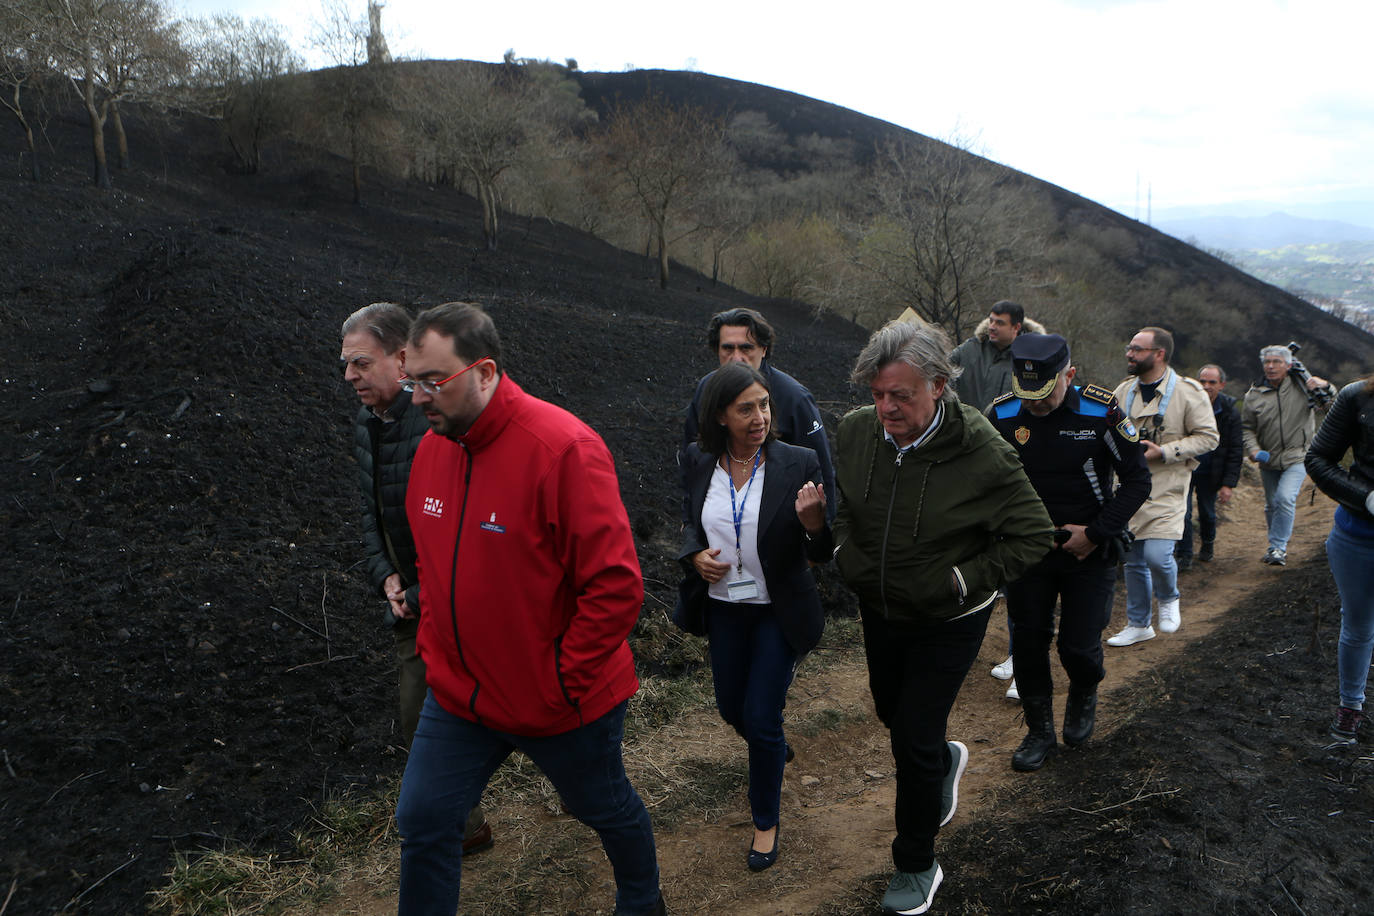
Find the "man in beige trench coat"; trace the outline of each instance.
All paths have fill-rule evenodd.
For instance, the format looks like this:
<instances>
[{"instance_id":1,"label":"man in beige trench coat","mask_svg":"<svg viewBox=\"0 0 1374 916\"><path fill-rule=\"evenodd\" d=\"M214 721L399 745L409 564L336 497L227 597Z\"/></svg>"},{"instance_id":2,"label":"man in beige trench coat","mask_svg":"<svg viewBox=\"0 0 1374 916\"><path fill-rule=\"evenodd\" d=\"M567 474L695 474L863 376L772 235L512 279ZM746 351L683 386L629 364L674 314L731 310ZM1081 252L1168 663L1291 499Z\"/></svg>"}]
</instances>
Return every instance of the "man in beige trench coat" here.
<instances>
[{"instance_id":1,"label":"man in beige trench coat","mask_svg":"<svg viewBox=\"0 0 1374 916\"><path fill-rule=\"evenodd\" d=\"M1152 599L1158 599L1160 631L1175 633L1181 625L1174 547L1182 535L1189 481L1198 456L1215 448L1219 442L1218 429L1207 393L1196 380L1180 375L1168 365L1174 349L1173 337L1167 330L1150 326L1138 332L1125 350L1130 377L1115 388L1114 396L1139 432L1152 478L1151 496L1132 518L1130 528L1136 538L1125 563L1127 594L1127 625L1106 643L1119 648L1154 638Z\"/></svg>"}]
</instances>

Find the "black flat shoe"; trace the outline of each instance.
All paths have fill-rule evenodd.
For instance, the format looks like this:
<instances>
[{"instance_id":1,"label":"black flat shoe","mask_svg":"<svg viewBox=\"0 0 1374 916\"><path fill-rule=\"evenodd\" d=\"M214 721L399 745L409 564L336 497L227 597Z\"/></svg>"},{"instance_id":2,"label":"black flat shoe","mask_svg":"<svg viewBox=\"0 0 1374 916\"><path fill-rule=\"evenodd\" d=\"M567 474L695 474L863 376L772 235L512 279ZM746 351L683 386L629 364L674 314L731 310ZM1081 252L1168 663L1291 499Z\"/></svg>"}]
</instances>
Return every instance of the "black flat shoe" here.
<instances>
[{"instance_id":1,"label":"black flat shoe","mask_svg":"<svg viewBox=\"0 0 1374 916\"><path fill-rule=\"evenodd\" d=\"M752 848L752 842L748 854L747 863L750 870L754 872L760 872L769 868L778 860L778 840L780 829L775 829L773 848L768 853L760 852Z\"/></svg>"}]
</instances>

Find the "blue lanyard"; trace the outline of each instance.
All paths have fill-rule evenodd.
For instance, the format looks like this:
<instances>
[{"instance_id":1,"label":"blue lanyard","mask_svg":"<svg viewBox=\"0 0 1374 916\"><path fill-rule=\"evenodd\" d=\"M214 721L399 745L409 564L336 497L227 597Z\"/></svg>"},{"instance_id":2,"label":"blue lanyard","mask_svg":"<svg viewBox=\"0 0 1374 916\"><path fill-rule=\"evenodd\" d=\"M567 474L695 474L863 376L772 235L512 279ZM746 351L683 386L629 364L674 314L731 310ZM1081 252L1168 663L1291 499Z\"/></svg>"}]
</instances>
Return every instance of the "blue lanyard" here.
<instances>
[{"instance_id":1,"label":"blue lanyard","mask_svg":"<svg viewBox=\"0 0 1374 916\"><path fill-rule=\"evenodd\" d=\"M736 539L737 563L737 572L742 572L742 559L741 532L747 498L761 460L762 447L755 454L749 479L743 492L737 510L735 499L736 488L733 482L733 473L727 469L727 474L730 484L730 492L732 508L732 518ZM727 461L731 460L727 447Z\"/></svg>"},{"instance_id":2,"label":"blue lanyard","mask_svg":"<svg viewBox=\"0 0 1374 916\"><path fill-rule=\"evenodd\" d=\"M1168 373L1168 380L1157 411L1158 415L1163 419L1178 379L1177 373L1169 368ZM1126 407L1126 413L1129 418L1132 411L1136 394L1139 389L1139 382L1129 390Z\"/></svg>"}]
</instances>

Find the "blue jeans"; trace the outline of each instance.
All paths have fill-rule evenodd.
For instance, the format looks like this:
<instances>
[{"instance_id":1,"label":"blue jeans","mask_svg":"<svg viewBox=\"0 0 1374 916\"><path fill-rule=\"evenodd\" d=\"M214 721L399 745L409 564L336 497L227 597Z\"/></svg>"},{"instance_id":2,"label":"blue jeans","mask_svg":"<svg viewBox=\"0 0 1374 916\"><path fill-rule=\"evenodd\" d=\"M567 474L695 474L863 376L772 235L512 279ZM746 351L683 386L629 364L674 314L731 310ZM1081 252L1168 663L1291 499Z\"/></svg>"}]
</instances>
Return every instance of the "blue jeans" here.
<instances>
[{"instance_id":1,"label":"blue jeans","mask_svg":"<svg viewBox=\"0 0 1374 916\"><path fill-rule=\"evenodd\" d=\"M1216 502L1218 497L1219 488L1212 486L1211 481L1195 475L1190 478L1189 490L1186 504L1183 535L1177 546L1176 552L1178 557L1193 557L1192 526L1193 501L1196 494L1199 526L1199 535L1202 542L1207 543L1215 541L1217 522Z\"/></svg>"},{"instance_id":2,"label":"blue jeans","mask_svg":"<svg viewBox=\"0 0 1374 916\"><path fill-rule=\"evenodd\" d=\"M1265 513L1268 530L1268 547L1285 550L1290 539L1294 521L1297 500L1305 475L1305 467L1301 461L1280 471L1261 467L1261 476L1266 500Z\"/></svg>"},{"instance_id":3,"label":"blue jeans","mask_svg":"<svg viewBox=\"0 0 1374 916\"><path fill-rule=\"evenodd\" d=\"M798 658L785 639L771 606L710 601L708 618L709 645L717 708L723 720L745 739L748 747L749 769L749 798L753 823L757 830L768 830L779 824L780 797L786 749L783 727L783 710Z\"/></svg>"},{"instance_id":4,"label":"blue jeans","mask_svg":"<svg viewBox=\"0 0 1374 916\"><path fill-rule=\"evenodd\" d=\"M1152 596L1162 602L1177 599L1179 595L1177 584L1177 568L1173 554L1176 541L1158 538L1136 539L1127 555L1125 563L1125 576L1127 592L1127 618L1129 626L1142 627L1150 626L1152 621Z\"/></svg>"},{"instance_id":5,"label":"blue jeans","mask_svg":"<svg viewBox=\"0 0 1374 916\"><path fill-rule=\"evenodd\" d=\"M402 838L399 913L403 916L455 916L459 900L463 824L496 768L514 750L521 750L552 781L568 814L597 831L612 866L617 886L616 913L649 913L659 901L659 875L649 814L626 777L621 756L625 702L595 721L557 736L531 737L502 733L446 712L429 693L425 701L405 772L395 815Z\"/></svg>"},{"instance_id":6,"label":"blue jeans","mask_svg":"<svg viewBox=\"0 0 1374 916\"><path fill-rule=\"evenodd\" d=\"M1342 619L1338 652L1338 668L1340 705L1362 710L1374 643L1374 540L1355 536L1334 526L1326 543L1329 565L1340 594Z\"/></svg>"}]
</instances>

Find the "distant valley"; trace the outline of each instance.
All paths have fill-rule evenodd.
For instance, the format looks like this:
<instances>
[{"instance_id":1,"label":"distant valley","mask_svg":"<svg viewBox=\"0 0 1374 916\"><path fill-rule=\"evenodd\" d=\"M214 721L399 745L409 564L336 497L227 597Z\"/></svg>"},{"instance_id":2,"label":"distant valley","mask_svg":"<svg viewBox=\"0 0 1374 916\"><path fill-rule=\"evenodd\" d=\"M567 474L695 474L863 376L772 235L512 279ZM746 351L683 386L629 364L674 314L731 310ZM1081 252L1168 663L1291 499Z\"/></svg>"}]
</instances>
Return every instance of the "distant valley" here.
<instances>
[{"instance_id":1,"label":"distant valley","mask_svg":"<svg viewBox=\"0 0 1374 916\"><path fill-rule=\"evenodd\" d=\"M1197 212L1172 214L1156 222L1156 228L1225 259L1255 277L1295 294L1364 329L1374 326L1374 227L1338 219L1301 217L1284 212L1271 212L1261 216ZM1374 209L1351 204L1341 215L1355 219L1374 218Z\"/></svg>"}]
</instances>

